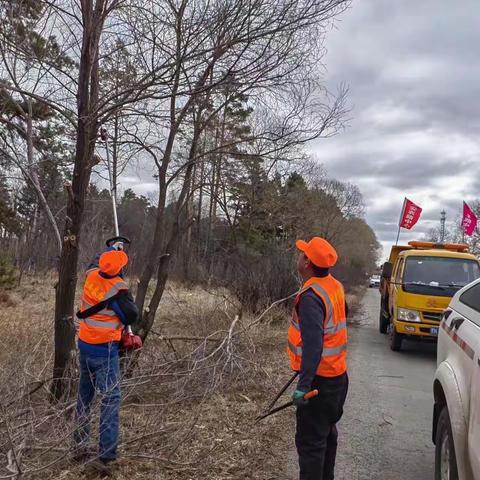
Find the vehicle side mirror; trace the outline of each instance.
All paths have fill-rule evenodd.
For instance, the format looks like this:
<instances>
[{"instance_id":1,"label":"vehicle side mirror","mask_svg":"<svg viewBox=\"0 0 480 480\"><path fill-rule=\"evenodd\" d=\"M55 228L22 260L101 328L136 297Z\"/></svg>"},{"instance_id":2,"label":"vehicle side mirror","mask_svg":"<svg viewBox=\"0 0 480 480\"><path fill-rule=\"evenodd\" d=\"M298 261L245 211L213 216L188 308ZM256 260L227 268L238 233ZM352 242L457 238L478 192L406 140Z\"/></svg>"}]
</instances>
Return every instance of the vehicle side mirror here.
<instances>
[{"instance_id":1,"label":"vehicle side mirror","mask_svg":"<svg viewBox=\"0 0 480 480\"><path fill-rule=\"evenodd\" d=\"M391 279L393 270L393 264L389 262L385 262L383 266L382 273L382 278L389 280Z\"/></svg>"}]
</instances>

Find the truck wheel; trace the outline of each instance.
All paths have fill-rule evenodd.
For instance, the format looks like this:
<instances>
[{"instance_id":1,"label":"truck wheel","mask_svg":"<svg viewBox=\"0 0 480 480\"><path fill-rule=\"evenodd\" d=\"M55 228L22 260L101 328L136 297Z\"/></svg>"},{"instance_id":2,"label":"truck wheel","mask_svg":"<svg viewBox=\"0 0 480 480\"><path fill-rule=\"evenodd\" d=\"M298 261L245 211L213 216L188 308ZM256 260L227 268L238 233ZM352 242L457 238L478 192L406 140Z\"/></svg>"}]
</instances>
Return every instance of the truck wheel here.
<instances>
[{"instance_id":1,"label":"truck wheel","mask_svg":"<svg viewBox=\"0 0 480 480\"><path fill-rule=\"evenodd\" d=\"M386 317L384 314L382 309L380 309L379 320L379 329L380 333L385 334L387 333L388 329L389 321L389 317Z\"/></svg>"},{"instance_id":2,"label":"truck wheel","mask_svg":"<svg viewBox=\"0 0 480 480\"><path fill-rule=\"evenodd\" d=\"M403 339L403 335L397 332L396 331L395 327L392 323L391 327L390 336L390 347L392 351L400 351L401 349Z\"/></svg>"},{"instance_id":3,"label":"truck wheel","mask_svg":"<svg viewBox=\"0 0 480 480\"><path fill-rule=\"evenodd\" d=\"M435 465L435 480L458 480L458 475L452 431L447 407L445 406L441 412L438 419L436 432Z\"/></svg>"}]
</instances>

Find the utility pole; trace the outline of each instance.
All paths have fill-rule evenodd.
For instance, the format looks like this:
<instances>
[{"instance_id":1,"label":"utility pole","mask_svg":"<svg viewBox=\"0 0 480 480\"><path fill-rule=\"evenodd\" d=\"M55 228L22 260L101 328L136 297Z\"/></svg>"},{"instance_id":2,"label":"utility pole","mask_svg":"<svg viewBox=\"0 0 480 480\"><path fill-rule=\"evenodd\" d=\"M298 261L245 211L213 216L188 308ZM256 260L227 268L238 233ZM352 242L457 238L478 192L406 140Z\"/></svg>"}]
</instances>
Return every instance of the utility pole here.
<instances>
[{"instance_id":1,"label":"utility pole","mask_svg":"<svg viewBox=\"0 0 480 480\"><path fill-rule=\"evenodd\" d=\"M440 224L440 243L444 243L445 239L445 234L446 234L445 230L446 218L446 211L444 210L441 211Z\"/></svg>"}]
</instances>

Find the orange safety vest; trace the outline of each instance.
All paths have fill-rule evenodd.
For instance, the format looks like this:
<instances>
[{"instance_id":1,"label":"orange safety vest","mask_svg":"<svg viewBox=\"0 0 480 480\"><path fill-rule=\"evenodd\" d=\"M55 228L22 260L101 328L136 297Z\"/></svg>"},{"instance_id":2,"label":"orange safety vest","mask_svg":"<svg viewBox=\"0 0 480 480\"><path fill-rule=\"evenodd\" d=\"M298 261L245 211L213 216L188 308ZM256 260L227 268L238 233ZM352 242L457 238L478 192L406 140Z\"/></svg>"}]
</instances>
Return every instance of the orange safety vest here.
<instances>
[{"instance_id":1,"label":"orange safety vest","mask_svg":"<svg viewBox=\"0 0 480 480\"><path fill-rule=\"evenodd\" d=\"M121 321L114 311L108 308L105 308L94 314L80 321L79 335L79 339L87 343L94 344L106 343L114 341L120 341L123 328ZM128 286L121 277L105 278L100 275L100 268L89 270L85 281L80 311L83 311L95 305L104 300L111 298L121 290L128 290Z\"/></svg>"},{"instance_id":2,"label":"orange safety vest","mask_svg":"<svg viewBox=\"0 0 480 480\"><path fill-rule=\"evenodd\" d=\"M302 294L308 290L312 290L323 302L325 306L324 336L322 357L315 374L324 377L333 377L341 375L347 371L346 359L347 355L347 332L345 306L345 298L343 286L329 274L327 277L319 278L314 277L308 280L296 297L291 323L288 330L288 353L292 370L300 371L302 355L302 341L300 329L300 318L298 314L298 306Z\"/></svg>"}]
</instances>

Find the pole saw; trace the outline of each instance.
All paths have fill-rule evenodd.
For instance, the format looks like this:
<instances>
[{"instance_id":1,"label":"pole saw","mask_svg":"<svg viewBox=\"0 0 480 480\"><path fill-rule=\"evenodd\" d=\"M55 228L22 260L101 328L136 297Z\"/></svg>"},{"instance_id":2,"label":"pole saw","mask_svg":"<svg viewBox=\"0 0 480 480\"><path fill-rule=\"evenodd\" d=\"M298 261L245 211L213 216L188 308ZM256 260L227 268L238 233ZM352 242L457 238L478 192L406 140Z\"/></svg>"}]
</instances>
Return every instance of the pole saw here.
<instances>
[{"instance_id":1,"label":"pole saw","mask_svg":"<svg viewBox=\"0 0 480 480\"><path fill-rule=\"evenodd\" d=\"M100 139L104 142L105 146L110 189L109 190L112 202L113 220L115 233L114 237L108 239L106 242L107 247L112 247L119 250L124 250L124 244L128 245L132 242L126 237L120 236L119 229L117 212L116 197L115 193L116 189L114 182L111 163L110 159L110 155L108 143L108 136L106 128L102 127L100 130Z\"/></svg>"},{"instance_id":2,"label":"pole saw","mask_svg":"<svg viewBox=\"0 0 480 480\"><path fill-rule=\"evenodd\" d=\"M106 240L106 246L118 250L124 250L125 246L131 243L127 237L120 235L119 230L116 199L116 187L113 176L108 143L108 134L106 128L102 127L100 130L100 139L104 142L105 146L110 190L109 188L112 203L113 221L115 233L115 236ZM130 325L127 325L122 336L121 345L124 350L134 350L142 348L142 340L138 335L134 335Z\"/></svg>"}]
</instances>

